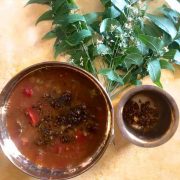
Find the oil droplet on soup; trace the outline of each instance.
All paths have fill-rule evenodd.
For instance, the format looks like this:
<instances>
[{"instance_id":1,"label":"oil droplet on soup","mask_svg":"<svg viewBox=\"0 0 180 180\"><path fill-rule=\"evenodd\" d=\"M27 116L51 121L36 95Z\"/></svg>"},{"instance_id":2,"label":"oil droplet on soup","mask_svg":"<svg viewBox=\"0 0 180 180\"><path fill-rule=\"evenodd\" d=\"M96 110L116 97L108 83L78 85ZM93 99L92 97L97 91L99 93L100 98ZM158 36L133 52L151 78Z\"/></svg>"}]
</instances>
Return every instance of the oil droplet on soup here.
<instances>
[{"instance_id":1,"label":"oil droplet on soup","mask_svg":"<svg viewBox=\"0 0 180 180\"><path fill-rule=\"evenodd\" d=\"M85 77L71 70L53 67L35 71L24 77L16 86L10 96L7 103L8 105L6 116L8 130L11 138L21 153L34 163L49 168L65 168L79 165L89 157L91 157L96 151L104 138L107 124L107 112L106 101L95 85Z\"/></svg>"}]
</instances>

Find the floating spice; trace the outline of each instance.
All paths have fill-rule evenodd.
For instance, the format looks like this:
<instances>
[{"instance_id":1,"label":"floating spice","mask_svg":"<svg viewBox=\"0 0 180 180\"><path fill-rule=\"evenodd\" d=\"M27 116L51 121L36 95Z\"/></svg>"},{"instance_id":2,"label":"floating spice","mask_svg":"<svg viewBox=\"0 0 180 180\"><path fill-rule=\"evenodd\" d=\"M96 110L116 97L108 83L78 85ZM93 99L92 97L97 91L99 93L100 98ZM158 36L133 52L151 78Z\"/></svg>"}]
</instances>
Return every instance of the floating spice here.
<instances>
[{"instance_id":1,"label":"floating spice","mask_svg":"<svg viewBox=\"0 0 180 180\"><path fill-rule=\"evenodd\" d=\"M164 133L166 132L170 124L171 118L171 110L169 107L169 105L163 97L163 96L158 93L150 91L146 90L148 91L143 91L135 94L128 100L124 106L123 111L123 118L126 125L129 130L139 136L149 138L155 138L159 137Z\"/></svg>"},{"instance_id":2,"label":"floating spice","mask_svg":"<svg viewBox=\"0 0 180 180\"><path fill-rule=\"evenodd\" d=\"M134 128L138 130L140 130L144 132L150 131L152 129L157 125L159 118L159 111L158 107L152 107L150 101L141 102L143 101L139 100L139 102L133 101L134 100L129 100L126 104L124 108L123 115L124 119Z\"/></svg>"},{"instance_id":3,"label":"floating spice","mask_svg":"<svg viewBox=\"0 0 180 180\"><path fill-rule=\"evenodd\" d=\"M67 91L56 97L51 96L50 93L46 93L41 99L41 100L37 105L33 105L31 109L33 109L33 111L27 113L30 119L30 122L33 127L38 129L38 135L39 133L38 139L35 140L35 144L40 146L52 144L57 140L61 141L61 143L71 143L75 141L76 139L77 134L77 130L81 131L85 134L89 134L94 133L98 130L98 124L95 120L95 116L89 113L88 109L86 105L82 103L77 105L71 105L72 98L72 94L71 91ZM44 104L46 104L46 108L50 110L49 112L46 110L44 112L43 108ZM34 117L37 117L37 113L33 114L35 112L39 112L38 116L40 117L36 118ZM37 123L36 119L38 119Z\"/></svg>"}]
</instances>

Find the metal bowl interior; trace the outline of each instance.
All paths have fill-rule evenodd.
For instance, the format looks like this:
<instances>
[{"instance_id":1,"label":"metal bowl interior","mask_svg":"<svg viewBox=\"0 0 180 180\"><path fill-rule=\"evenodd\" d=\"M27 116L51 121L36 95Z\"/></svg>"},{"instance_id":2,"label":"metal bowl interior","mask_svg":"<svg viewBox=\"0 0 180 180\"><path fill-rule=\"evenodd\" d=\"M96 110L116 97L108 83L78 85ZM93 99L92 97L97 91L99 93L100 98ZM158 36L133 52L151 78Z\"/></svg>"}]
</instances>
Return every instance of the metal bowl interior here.
<instances>
[{"instance_id":1,"label":"metal bowl interior","mask_svg":"<svg viewBox=\"0 0 180 180\"><path fill-rule=\"evenodd\" d=\"M91 167L98 161L105 151L111 139L113 127L113 108L110 100L105 90L101 85L92 75L81 69L73 66L66 63L52 62L44 62L31 66L27 68L22 71L9 81L2 91L0 95L0 144L3 151L10 161L18 168L29 175L37 178L46 179L67 179L79 175L87 170ZM6 112L5 109L5 105L7 101L9 96L15 87L17 83L27 75L32 72L44 68L50 68L50 67L66 68L81 74L88 79L86 80L93 82L105 100L106 102L108 113L107 123L106 127L106 131L102 142L94 154L83 162L83 163L76 167L69 168L63 169L48 169L33 163L20 153L11 139L7 130L6 125L6 121L5 116Z\"/></svg>"},{"instance_id":2,"label":"metal bowl interior","mask_svg":"<svg viewBox=\"0 0 180 180\"><path fill-rule=\"evenodd\" d=\"M118 105L117 112L116 117L117 115L117 123L124 137L129 141L134 144L138 146L145 147L154 147L159 146L165 143L166 142L173 136L177 129L179 122L179 112L178 107L175 101L172 96L163 90L157 87L149 85L141 85L143 86L136 87L129 90L121 99ZM142 91L146 91L153 92L165 99L171 109L172 114L171 115L171 120L170 120L168 129L162 134L155 136L154 138L150 138L145 136L144 137L136 134L131 131L127 126L124 120L123 115L123 109L127 101L133 96L138 93Z\"/></svg>"}]
</instances>

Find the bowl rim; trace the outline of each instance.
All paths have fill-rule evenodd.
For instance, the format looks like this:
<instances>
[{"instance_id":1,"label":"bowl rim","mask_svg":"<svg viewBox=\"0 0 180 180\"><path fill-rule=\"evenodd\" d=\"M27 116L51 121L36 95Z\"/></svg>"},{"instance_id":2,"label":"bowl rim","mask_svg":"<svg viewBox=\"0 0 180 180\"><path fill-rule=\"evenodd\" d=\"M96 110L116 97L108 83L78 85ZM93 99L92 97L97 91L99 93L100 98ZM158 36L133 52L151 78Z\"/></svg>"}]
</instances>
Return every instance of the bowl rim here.
<instances>
[{"instance_id":1,"label":"bowl rim","mask_svg":"<svg viewBox=\"0 0 180 180\"><path fill-rule=\"evenodd\" d=\"M69 68L69 69L77 72L89 79L98 89L98 91L101 91L101 94L104 98L106 100L107 110L110 113L108 118L107 121L111 121L106 124L110 124L105 128L108 132L106 139L104 144L100 144L101 149L99 150L98 154L94 153L93 156L96 154L95 158L93 159L86 165L79 170L79 168L74 174L73 172L70 176L62 177L51 177L51 176L48 178L55 179L63 179L63 180L72 178L80 175L88 170L98 162L103 155L111 141L112 140L114 123L114 111L111 100L105 89L101 84L93 75L86 71L80 68L65 62L49 61L44 61L46 62L42 62L34 64L25 68L21 71L18 73L8 81L2 90L0 94L0 109L2 112L2 104L5 93L9 88L12 89L15 87L16 83L14 83L18 78L22 77L22 79L27 75L32 72L33 72L32 69L37 70L46 67L60 67ZM42 176L38 176L29 172L28 173L28 169L24 169L18 165L17 164L13 159L10 154L6 153L3 146L3 141L0 132L0 146L3 152L6 156L11 162L15 166L26 174L32 177L34 177L38 179L43 178ZM19 79L18 82L20 81Z\"/></svg>"},{"instance_id":2,"label":"bowl rim","mask_svg":"<svg viewBox=\"0 0 180 180\"><path fill-rule=\"evenodd\" d=\"M130 142L138 146L147 148L156 147L161 145L168 141L175 133L178 127L179 121L179 110L177 104L174 99L169 93L162 89L156 86L152 85L142 85L140 86L132 87L126 92L124 94L120 100L117 106L116 117L117 124L123 136ZM123 111L124 106L129 99L130 98L134 95L139 92L143 91L145 90L157 92L163 95L166 99L171 107L173 111L174 119L169 128L161 137L152 139L147 141L143 139L138 137L134 134L129 131L124 122L122 113Z\"/></svg>"}]
</instances>

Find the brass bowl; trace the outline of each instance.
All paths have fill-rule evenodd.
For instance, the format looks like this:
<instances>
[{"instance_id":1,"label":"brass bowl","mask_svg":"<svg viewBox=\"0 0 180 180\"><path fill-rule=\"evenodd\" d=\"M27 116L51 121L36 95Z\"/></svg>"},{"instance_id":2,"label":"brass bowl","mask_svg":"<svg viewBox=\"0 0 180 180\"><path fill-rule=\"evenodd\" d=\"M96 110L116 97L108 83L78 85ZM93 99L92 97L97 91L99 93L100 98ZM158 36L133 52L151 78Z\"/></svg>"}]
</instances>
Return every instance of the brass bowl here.
<instances>
[{"instance_id":1,"label":"brass bowl","mask_svg":"<svg viewBox=\"0 0 180 180\"><path fill-rule=\"evenodd\" d=\"M145 147L155 147L163 144L166 142L173 136L177 129L179 122L179 112L178 107L175 101L172 96L165 91L157 87L149 85L143 85L141 86L135 87L126 92L119 102L117 109L117 115L116 113L117 119L117 123L122 134L127 140L134 144L138 146ZM171 113L171 119L169 119L169 122L163 122L163 119L161 119L162 123L168 123L168 128L164 131L160 133L159 134L160 130L159 128L159 133L157 129L156 131L157 132L153 134L153 138L148 137L144 135L139 135L133 132L127 125L123 117L123 109L127 101L133 96L138 93L144 91L149 91L150 93L154 93L159 97L164 99L170 109ZM158 127L162 128L162 126Z\"/></svg>"},{"instance_id":2,"label":"brass bowl","mask_svg":"<svg viewBox=\"0 0 180 180\"><path fill-rule=\"evenodd\" d=\"M45 62L33 65L25 69L19 73L13 78L9 81L2 91L0 95L0 145L4 153L13 164L22 171L31 176L42 179L66 179L74 177L86 171L96 163L101 157L105 151L108 146L110 142L113 130L113 108L111 102L108 95L105 90L99 82L89 73L81 69L66 63L54 62ZM104 135L104 138L97 150L89 159L85 160L82 164L77 167L62 169L50 169L39 166L33 163L20 153L13 142L10 137L6 126L5 111L5 105L11 92L12 92L17 83L28 74L33 71L45 68L49 68L51 67L57 67L74 71L82 75L87 78L87 81L91 81L96 86L100 93L102 95L106 102L108 113L108 117L106 131Z\"/></svg>"}]
</instances>

